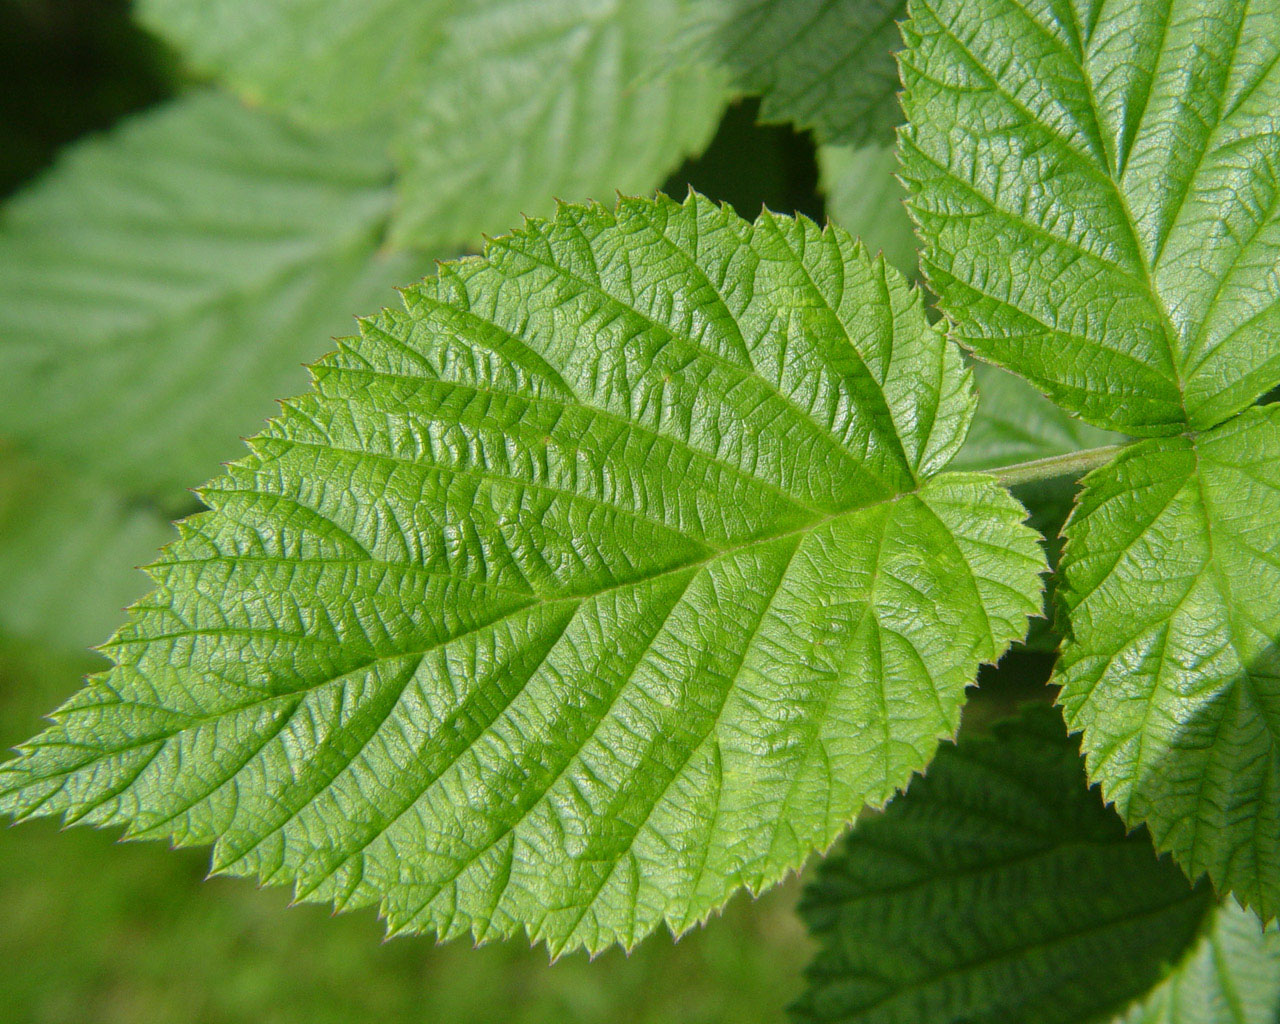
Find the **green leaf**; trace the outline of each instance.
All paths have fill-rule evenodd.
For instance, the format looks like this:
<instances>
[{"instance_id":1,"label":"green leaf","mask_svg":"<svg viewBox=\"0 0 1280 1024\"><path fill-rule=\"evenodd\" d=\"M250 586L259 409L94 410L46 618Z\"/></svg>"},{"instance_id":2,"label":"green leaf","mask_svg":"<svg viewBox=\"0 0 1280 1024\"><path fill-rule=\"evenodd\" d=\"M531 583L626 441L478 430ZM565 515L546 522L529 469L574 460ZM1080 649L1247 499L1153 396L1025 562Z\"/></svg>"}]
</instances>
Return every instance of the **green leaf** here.
<instances>
[{"instance_id":1,"label":"green leaf","mask_svg":"<svg viewBox=\"0 0 1280 1024\"><path fill-rule=\"evenodd\" d=\"M192 66L224 77L251 100L287 110L304 122L327 126L364 122L393 113L407 94L421 90L432 78L432 62L444 44L448 18L461 7L460 0L363 0L356 4L336 0L135 0L136 14L143 23L178 46Z\"/></svg>"},{"instance_id":2,"label":"green leaf","mask_svg":"<svg viewBox=\"0 0 1280 1024\"><path fill-rule=\"evenodd\" d=\"M906 0L702 0L712 12L702 30L709 35L711 52L731 69L736 84L746 92L762 94L760 117L767 122L791 122L802 128L812 129L823 142L852 146L890 142L903 117L897 98L899 83L893 52L901 45L897 22L906 15Z\"/></svg>"},{"instance_id":3,"label":"green leaf","mask_svg":"<svg viewBox=\"0 0 1280 1024\"><path fill-rule=\"evenodd\" d=\"M727 99L725 73L692 55L688 35L699 0L588 0L576 3L530 3L519 0L383 0L357 4L337 0L141 0L143 19L179 44L199 65L216 70L247 95L316 125L366 121L387 125L400 173L393 243L452 249L477 244L482 233L500 231L524 215L548 212L554 195L573 200L610 197L617 191L651 192L684 158L709 142ZM680 55L662 75L651 69Z\"/></svg>"},{"instance_id":4,"label":"green leaf","mask_svg":"<svg viewBox=\"0 0 1280 1024\"><path fill-rule=\"evenodd\" d=\"M953 464L953 468L982 471L1122 442L1123 436L1098 429L1059 409L1022 379L988 364L978 363L973 366L980 401L965 442ZM1032 482L1016 488L1015 494L1030 510L1029 524L1045 538L1049 565L1056 570L1061 548L1061 531L1073 507L1078 482L1069 476ZM1034 621L1025 645L1040 650L1055 651L1061 639L1054 621L1056 575L1051 577L1045 591L1045 618Z\"/></svg>"},{"instance_id":5,"label":"green leaf","mask_svg":"<svg viewBox=\"0 0 1280 1024\"><path fill-rule=\"evenodd\" d=\"M857 237L873 252L882 252L887 261L905 275L914 276L918 270L916 240L904 204L905 192L896 178L897 160L893 148L887 145L870 144L860 147L822 146L817 150L827 213L830 219Z\"/></svg>"},{"instance_id":6,"label":"green leaf","mask_svg":"<svg viewBox=\"0 0 1280 1024\"><path fill-rule=\"evenodd\" d=\"M1085 783L1077 742L1067 736L1058 713L1037 705L992 728L992 735L966 733L957 746L943 746L930 769L881 815L861 823L823 864L800 909L822 946L807 972L810 987L793 1012L799 1021L859 1024L1070 1024L1107 1018L1141 995L1196 941L1214 898L1207 886L1192 888L1173 864L1156 857L1144 832L1131 832Z\"/></svg>"},{"instance_id":7,"label":"green leaf","mask_svg":"<svg viewBox=\"0 0 1280 1024\"><path fill-rule=\"evenodd\" d=\"M1280 136L1273 121L1280 98L1280 16L1272 0L1150 0L1106 6L1072 2L1028 6L1015 0L913 0L901 62L909 126L902 142L904 172L924 246L922 264L962 345L1025 376L1064 406L1098 425L1146 436L1210 427L1246 407L1280 381Z\"/></svg>"},{"instance_id":8,"label":"green leaf","mask_svg":"<svg viewBox=\"0 0 1280 1024\"><path fill-rule=\"evenodd\" d=\"M1255 915L1228 902L1215 911L1211 927L1173 972L1149 996L1123 1016L1120 1024L1268 1024L1280 1020L1280 934L1274 924L1263 932Z\"/></svg>"},{"instance_id":9,"label":"green leaf","mask_svg":"<svg viewBox=\"0 0 1280 1024\"><path fill-rule=\"evenodd\" d=\"M951 735L979 662L995 660L1037 610L1043 559L1020 506L986 476L940 473L961 442L974 403L960 355L925 318L920 295L840 230L764 213L753 225L694 195L684 203L622 199L617 211L567 206L405 292L406 309L378 315L316 368L314 393L290 403L242 461L201 493L213 511L190 519L151 572L158 586L107 648L118 664L57 713L56 724L0 772L0 805L19 816L54 813L185 843L215 843L215 869L294 884L300 898L379 905L393 928L489 938L525 930L554 950L634 943L661 923L686 930L742 886L761 890L833 840L864 804L881 804L929 762L940 736Z\"/></svg>"},{"instance_id":10,"label":"green leaf","mask_svg":"<svg viewBox=\"0 0 1280 1024\"><path fill-rule=\"evenodd\" d=\"M682 61L660 75L650 69L680 45L680 33L689 16L690 0L652 0L599 4L586 19L580 5L497 0L479 3L460 2L448 25L448 40L429 64L432 77L422 90L404 99L404 124L396 144L401 172L400 205L392 233L395 241L453 245L475 243L482 232L497 232L525 215L549 212L552 196L579 201L653 191L689 154L699 152L710 141L727 99L725 76L704 63Z\"/></svg>"},{"instance_id":11,"label":"green leaf","mask_svg":"<svg viewBox=\"0 0 1280 1024\"><path fill-rule=\"evenodd\" d=\"M1071 628L1056 674L1069 725L1082 733L1090 774L1129 823L1146 822L1159 849L1171 851L1193 878L1206 871L1220 890L1230 889L1267 919L1280 911L1280 652L1280 557L1280 406L1257 407L1205 435L1144 441L1125 450L1114 462L1090 474L1067 531L1060 589Z\"/></svg>"},{"instance_id":12,"label":"green leaf","mask_svg":"<svg viewBox=\"0 0 1280 1024\"><path fill-rule=\"evenodd\" d=\"M121 495L0 449L0 637L38 642L61 654L83 654L118 623L125 605L143 595L147 579L131 569L153 558L172 533L166 516L149 501L131 501Z\"/></svg>"},{"instance_id":13,"label":"green leaf","mask_svg":"<svg viewBox=\"0 0 1280 1024\"><path fill-rule=\"evenodd\" d=\"M0 437L121 492L166 497L208 475L242 435L257 429L274 409L273 400L303 384L298 362L315 355L355 312L387 299L392 282L410 279L425 261L405 255L386 260L377 252L391 204L390 171L376 134L355 133L329 138L300 133L212 92L186 96L132 120L112 133L77 146L54 170L0 213Z\"/></svg>"}]
</instances>

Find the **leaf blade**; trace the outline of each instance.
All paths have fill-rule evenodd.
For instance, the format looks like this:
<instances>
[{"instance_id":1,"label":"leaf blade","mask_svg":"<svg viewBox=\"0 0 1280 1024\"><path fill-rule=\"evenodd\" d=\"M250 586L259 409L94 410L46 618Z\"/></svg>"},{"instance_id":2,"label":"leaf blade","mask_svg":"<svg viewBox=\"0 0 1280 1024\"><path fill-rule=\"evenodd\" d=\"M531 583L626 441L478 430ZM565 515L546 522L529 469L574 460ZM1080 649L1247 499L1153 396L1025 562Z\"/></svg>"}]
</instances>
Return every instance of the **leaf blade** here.
<instances>
[{"instance_id":1,"label":"leaf blade","mask_svg":"<svg viewBox=\"0 0 1280 1024\"><path fill-rule=\"evenodd\" d=\"M731 70L736 84L747 92L762 94L760 116L766 123L787 122L815 132L822 142L845 147L889 143L903 116L897 98L899 83L892 52L901 45L896 23L906 14L906 0L853 0L789 2L774 0L708 0L708 23L702 27L711 53Z\"/></svg>"},{"instance_id":2,"label":"leaf blade","mask_svg":"<svg viewBox=\"0 0 1280 1024\"><path fill-rule=\"evenodd\" d=\"M390 234L391 244L454 252L478 246L484 234L500 232L523 216L549 213L552 196L574 201L655 190L686 157L700 151L710 139L728 98L725 75L714 63L696 58L686 38L698 0L645 0L639 3L527 3L520 0L388 0L354 5L336 0L222 0L212 5L192 0L145 0L145 20L248 98L315 127L385 125L386 144L399 172ZM651 71L678 53L665 75Z\"/></svg>"},{"instance_id":3,"label":"leaf blade","mask_svg":"<svg viewBox=\"0 0 1280 1024\"><path fill-rule=\"evenodd\" d=\"M1156 858L1145 833L1130 833L1085 783L1077 743L1067 735L1057 712L1033 705L985 734L970 733L940 751L931 769L881 815L858 826L823 865L802 901L801 912L821 945L807 972L809 989L792 1011L797 1020L932 1024L961 1020L982 1024L1013 1020L1050 1024L1109 1019L1161 978L1162 970L1196 945L1205 919L1216 912L1209 887L1192 888L1172 863Z\"/></svg>"},{"instance_id":4,"label":"leaf blade","mask_svg":"<svg viewBox=\"0 0 1280 1024\"><path fill-rule=\"evenodd\" d=\"M337 138L297 131L215 93L199 91L138 116L112 135L76 146L51 174L6 206L0 224L0 331L4 336L0 433L20 448L122 492L166 500L209 473L239 437L265 420L277 395L300 377L294 366L313 351L310 336L336 333L354 312L387 296L392 282L413 276L425 261L411 253L384 259L377 251L391 205L390 170L374 131Z\"/></svg>"},{"instance_id":5,"label":"leaf blade","mask_svg":"<svg viewBox=\"0 0 1280 1024\"><path fill-rule=\"evenodd\" d=\"M1116 1024L1235 1024L1239 1021L1272 1020L1280 1011L1280 938L1274 924L1262 930L1256 916L1227 901L1216 910L1208 931L1164 981Z\"/></svg>"},{"instance_id":6,"label":"leaf blade","mask_svg":"<svg viewBox=\"0 0 1280 1024\"><path fill-rule=\"evenodd\" d=\"M1278 849L1271 837L1279 813L1269 779L1279 770L1273 708L1275 637L1280 631L1271 595L1276 585L1274 510L1280 501L1271 453L1280 448L1280 423L1274 405L1254 409L1200 437L1143 442L1090 476L1066 531L1062 593L1071 630L1057 673L1068 723L1082 731L1090 772L1129 822L1147 821L1159 849L1170 850L1192 877L1207 871L1217 886L1232 891L1267 919L1275 914ZM1129 604L1107 606L1122 595Z\"/></svg>"},{"instance_id":7,"label":"leaf blade","mask_svg":"<svg viewBox=\"0 0 1280 1024\"><path fill-rule=\"evenodd\" d=\"M62 812L184 842L215 842L215 868L295 883L300 897L380 906L393 929L494 937L524 929L555 951L633 943L661 923L684 931L737 889L768 886L833 837L864 803L885 801L955 728L964 689L1036 613L1043 560L1020 506L984 476L939 473L961 442L973 404L959 355L925 319L918 294L842 233L767 214L752 225L696 196L685 202L622 200L617 210L567 207L405 293L405 311L385 311L317 368L315 392L291 403L241 462L201 493L213 511L192 519L152 573L159 586L110 645L119 666L59 712L57 725L0 773L4 807L21 815Z\"/></svg>"},{"instance_id":8,"label":"leaf blade","mask_svg":"<svg viewBox=\"0 0 1280 1024\"><path fill-rule=\"evenodd\" d=\"M1206 428L1245 408L1280 379L1273 272L1279 228L1274 167L1280 139L1267 126L1280 84L1275 58L1276 14L1267 3L1153 3L1089 12L1071 6L1033 11L1002 1L977 6L921 0L914 5L902 65L910 123L902 138L904 169L925 248L924 267L961 339L981 356L1024 375L1062 405L1097 425L1143 436ZM1043 89L1035 89L1026 69L1034 66Z\"/></svg>"}]
</instances>

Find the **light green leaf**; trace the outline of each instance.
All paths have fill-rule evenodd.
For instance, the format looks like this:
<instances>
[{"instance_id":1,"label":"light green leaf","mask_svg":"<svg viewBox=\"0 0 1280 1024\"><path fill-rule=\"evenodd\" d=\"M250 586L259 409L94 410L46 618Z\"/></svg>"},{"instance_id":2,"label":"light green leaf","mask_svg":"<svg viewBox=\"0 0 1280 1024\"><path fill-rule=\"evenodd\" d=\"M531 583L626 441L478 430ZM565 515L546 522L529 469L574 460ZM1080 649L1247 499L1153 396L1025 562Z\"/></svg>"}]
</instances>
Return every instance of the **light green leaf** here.
<instances>
[{"instance_id":1,"label":"light green leaf","mask_svg":"<svg viewBox=\"0 0 1280 1024\"><path fill-rule=\"evenodd\" d=\"M852 146L891 142L902 115L897 96L899 81L893 53L901 44L897 23L906 14L906 0L701 0L710 12L702 30L708 34L711 52L731 69L736 84L746 92L762 94L760 117L767 122L791 122L804 129L813 129L822 142Z\"/></svg>"},{"instance_id":2,"label":"light green leaf","mask_svg":"<svg viewBox=\"0 0 1280 1024\"><path fill-rule=\"evenodd\" d=\"M887 145L869 144L861 147L819 146L818 155L822 186L829 218L858 238L873 252L881 252L892 265L905 275L914 276L917 271L916 240L904 205L905 191L896 178L897 160L893 148Z\"/></svg>"},{"instance_id":3,"label":"light green leaf","mask_svg":"<svg viewBox=\"0 0 1280 1024\"><path fill-rule=\"evenodd\" d=\"M1267 919L1280 908L1280 604L1280 406L1257 407L1205 435L1143 441L1090 475L1067 530L1060 588L1071 628L1056 675L1069 725L1082 733L1090 774L1129 823L1147 822L1158 848L1172 851L1192 878L1207 871L1220 891L1230 889Z\"/></svg>"},{"instance_id":4,"label":"light green leaf","mask_svg":"<svg viewBox=\"0 0 1280 1024\"><path fill-rule=\"evenodd\" d=\"M555 950L633 943L661 923L686 930L742 886L761 890L833 840L864 804L881 804L929 762L940 736L951 735L979 663L997 658L1037 609L1043 560L1020 506L986 476L940 473L962 441L974 401L959 353L926 321L919 294L841 231L765 213L752 225L695 195L684 202L623 200L616 211L568 206L405 293L406 310L384 312L315 369L315 392L289 404L242 462L202 492L213 512L192 518L152 571L158 586L108 648L118 664L59 712L55 724L0 773L0 805L19 816L55 813L186 843L214 843L217 870L295 884L299 897L381 907L392 928L491 938L523 929Z\"/></svg>"},{"instance_id":5,"label":"light green leaf","mask_svg":"<svg viewBox=\"0 0 1280 1024\"><path fill-rule=\"evenodd\" d=\"M709 142L727 99L726 74L690 52L698 0L380 0L370 3L324 0L142 0L143 17L206 67L215 69L246 94L312 123L369 120L388 126L400 173L393 242L451 249L476 245L484 232L498 232L523 216L549 212L553 197L576 200L655 190L683 159ZM669 70L656 75L651 68L669 61Z\"/></svg>"},{"instance_id":6,"label":"light green leaf","mask_svg":"<svg viewBox=\"0 0 1280 1024\"><path fill-rule=\"evenodd\" d=\"M432 80L432 63L444 43L448 18L463 5L457 0L135 0L136 14L145 25L174 42L193 66L224 77L251 100L285 109L302 121L328 127L387 117L408 96Z\"/></svg>"},{"instance_id":7,"label":"light green leaf","mask_svg":"<svg viewBox=\"0 0 1280 1024\"><path fill-rule=\"evenodd\" d=\"M1245 408L1280 381L1280 137L1274 126L1280 99L1280 10L1272 0L1149 0L1100 4L1075 0L1027 5L1016 0L912 0L902 70L909 126L902 141L904 171L924 246L922 264L961 343L1030 379L1063 406L1102 426L1146 436L1206 428Z\"/></svg>"},{"instance_id":8,"label":"light green leaf","mask_svg":"<svg viewBox=\"0 0 1280 1024\"><path fill-rule=\"evenodd\" d=\"M1145 992L1196 940L1214 904L1209 886L1191 887L1171 861L1156 858L1146 833L1130 832L1085 782L1077 742L1067 737L1058 713L1039 705L992 727L992 735L967 733L956 746L943 746L927 774L878 816L859 824L838 850L824 861L800 908L822 946L807 972L810 987L793 1011L798 1021L858 1024L1071 1024L1108 1018Z\"/></svg>"},{"instance_id":9,"label":"light green leaf","mask_svg":"<svg viewBox=\"0 0 1280 1024\"><path fill-rule=\"evenodd\" d=\"M689 17L690 0L650 0L626 2L591 0L532 4L514 0L489 0L483 3L462 2L447 25L447 41L429 64L431 76L423 90L404 98L404 125L396 144L402 176L393 239L459 246L477 241L481 232L498 232L523 216L549 213L553 197L571 200L611 198L614 194L652 192L687 155L701 151L714 132L727 98L725 77L716 69L697 61L681 61L660 75L650 68L680 46L680 32Z\"/></svg>"},{"instance_id":10,"label":"light green leaf","mask_svg":"<svg viewBox=\"0 0 1280 1024\"><path fill-rule=\"evenodd\" d=\"M1149 996L1123 1016L1121 1024L1271 1024L1280 1019L1280 934L1273 923L1264 933L1255 915L1229 902L1216 910L1210 928L1172 973Z\"/></svg>"},{"instance_id":11,"label":"light green leaf","mask_svg":"<svg viewBox=\"0 0 1280 1024\"><path fill-rule=\"evenodd\" d=\"M166 516L151 501L136 501L0 449L0 637L41 643L62 654L84 654L89 646L99 642L118 622L126 605L146 590L147 578L131 569L153 559L172 533Z\"/></svg>"},{"instance_id":12,"label":"light green leaf","mask_svg":"<svg viewBox=\"0 0 1280 1024\"><path fill-rule=\"evenodd\" d=\"M299 362L324 350L327 338L348 326L354 313L390 298L392 283L412 278L425 261L407 256L385 259L376 253L391 205L390 169L375 135L354 133L328 139L299 133L215 93L196 93L137 117L116 131L77 146L56 169L0 213L0 438L130 495L170 495L204 477L233 449L239 436L261 427L279 395L298 389L304 379Z\"/></svg>"}]
</instances>

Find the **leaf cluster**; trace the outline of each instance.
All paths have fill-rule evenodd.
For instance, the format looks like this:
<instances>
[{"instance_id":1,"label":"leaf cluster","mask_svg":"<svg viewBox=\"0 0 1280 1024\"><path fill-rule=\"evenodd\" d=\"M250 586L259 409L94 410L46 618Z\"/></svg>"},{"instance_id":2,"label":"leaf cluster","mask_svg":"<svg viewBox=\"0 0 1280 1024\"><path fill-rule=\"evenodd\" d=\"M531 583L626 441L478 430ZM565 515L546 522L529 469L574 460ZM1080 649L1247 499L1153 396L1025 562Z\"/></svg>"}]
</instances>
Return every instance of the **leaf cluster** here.
<instances>
[{"instance_id":1,"label":"leaf cluster","mask_svg":"<svg viewBox=\"0 0 1280 1024\"><path fill-rule=\"evenodd\" d=\"M110 660L0 772L0 810L124 828L127 836L212 846L214 871L291 885L298 899L378 909L392 931L540 940L555 955L689 930L742 888L758 894L830 847L801 911L822 946L795 1016L806 1021L1273 1021L1280 1002L1280 558L1280 414L1264 397L1280 383L1280 9L1270 0L1176 0L1028 5L1012 0L647 0L637 3L142 1L140 17L236 94L201 86L76 149L0 214L0 364L12 393L0 407L0 636L80 649L133 591L112 563L154 549L182 494L291 383L290 368L350 309L379 307L389 282L417 280L310 368L311 380L214 480L147 571L153 586L101 650ZM761 118L813 130L832 224L765 212L751 221L699 194L564 203L477 247L477 240L562 196L648 191L707 139L730 96L759 94ZM1014 644L1054 659L1047 700L988 727L970 690ZM478 249L421 278L427 255Z\"/></svg>"}]
</instances>

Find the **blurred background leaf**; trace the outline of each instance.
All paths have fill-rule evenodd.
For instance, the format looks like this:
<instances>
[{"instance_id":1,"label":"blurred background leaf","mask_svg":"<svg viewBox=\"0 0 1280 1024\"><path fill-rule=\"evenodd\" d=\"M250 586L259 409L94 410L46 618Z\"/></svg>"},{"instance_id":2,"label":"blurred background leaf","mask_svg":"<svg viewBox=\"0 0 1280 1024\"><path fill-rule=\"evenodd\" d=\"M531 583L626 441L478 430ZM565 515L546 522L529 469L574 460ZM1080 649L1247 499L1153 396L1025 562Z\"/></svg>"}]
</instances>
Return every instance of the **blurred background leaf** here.
<instances>
[{"instance_id":1,"label":"blurred background leaf","mask_svg":"<svg viewBox=\"0 0 1280 1024\"><path fill-rule=\"evenodd\" d=\"M331 126L373 121L388 128L399 174L397 208L390 232L394 244L449 248L477 244L482 233L498 234L516 225L522 215L549 214L554 198L574 201L653 191L682 159L706 146L728 97L728 77L718 64L695 55L689 36L701 0L559 0L535 4L522 0L387 0L139 0L144 22L179 46L198 67L220 77L241 94L309 125Z\"/></svg>"},{"instance_id":2,"label":"blurred background leaf","mask_svg":"<svg viewBox=\"0 0 1280 1024\"><path fill-rule=\"evenodd\" d=\"M0 367L6 400L0 407L0 434L24 450L55 460L82 478L108 482L125 493L167 497L214 474L220 460L236 453L238 436L259 430L274 409L274 400L304 391L309 383L300 365L330 349L333 335L351 333L353 310L374 310L395 301L393 286L421 277L431 261L410 251L392 256L380 251L394 195L384 133L366 129L329 137L294 129L223 94L200 88L131 118L110 133L74 145L38 183L13 197L0 214Z\"/></svg>"},{"instance_id":3,"label":"blurred background leaf","mask_svg":"<svg viewBox=\"0 0 1280 1024\"><path fill-rule=\"evenodd\" d=\"M60 146L86 132L108 128L120 117L170 95L181 75L176 59L160 43L137 29L130 21L128 0L0 0L0 167L0 198L50 162Z\"/></svg>"}]
</instances>

